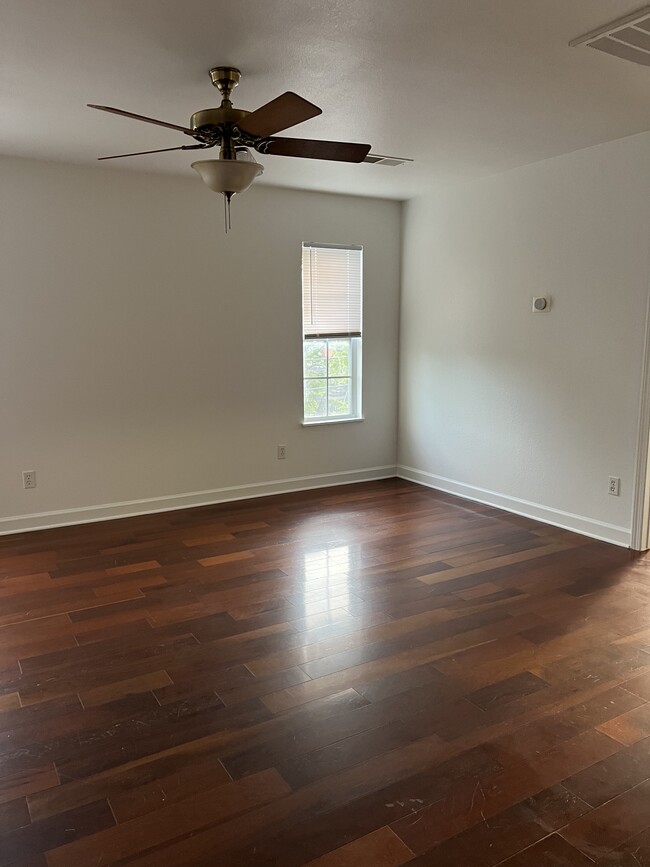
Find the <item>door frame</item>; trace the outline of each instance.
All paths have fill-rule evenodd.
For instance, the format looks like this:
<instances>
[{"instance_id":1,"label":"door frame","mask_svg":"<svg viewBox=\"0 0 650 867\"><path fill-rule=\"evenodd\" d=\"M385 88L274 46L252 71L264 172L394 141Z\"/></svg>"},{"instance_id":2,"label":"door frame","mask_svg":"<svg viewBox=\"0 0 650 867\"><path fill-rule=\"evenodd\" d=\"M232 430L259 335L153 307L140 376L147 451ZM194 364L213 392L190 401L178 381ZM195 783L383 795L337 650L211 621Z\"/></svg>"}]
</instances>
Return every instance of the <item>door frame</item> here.
<instances>
[{"instance_id":1,"label":"door frame","mask_svg":"<svg viewBox=\"0 0 650 867\"><path fill-rule=\"evenodd\" d=\"M639 406L639 417L634 481L630 548L637 551L644 551L650 549L650 294L649 294L646 308L644 345Z\"/></svg>"}]
</instances>

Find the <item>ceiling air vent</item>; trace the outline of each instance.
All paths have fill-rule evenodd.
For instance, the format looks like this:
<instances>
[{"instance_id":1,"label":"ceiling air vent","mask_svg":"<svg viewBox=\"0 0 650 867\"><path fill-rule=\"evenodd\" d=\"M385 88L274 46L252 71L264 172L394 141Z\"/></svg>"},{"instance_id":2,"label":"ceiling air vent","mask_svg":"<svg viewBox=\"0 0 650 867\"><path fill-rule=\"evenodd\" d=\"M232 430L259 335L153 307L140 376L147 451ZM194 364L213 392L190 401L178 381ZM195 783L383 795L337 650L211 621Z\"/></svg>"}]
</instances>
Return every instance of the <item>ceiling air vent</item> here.
<instances>
[{"instance_id":1,"label":"ceiling air vent","mask_svg":"<svg viewBox=\"0 0 650 867\"><path fill-rule=\"evenodd\" d=\"M568 45L573 46L585 45L626 60L650 67L650 5L636 12L608 24L577 39L572 40Z\"/></svg>"},{"instance_id":2,"label":"ceiling air vent","mask_svg":"<svg viewBox=\"0 0 650 867\"><path fill-rule=\"evenodd\" d=\"M397 166L402 165L406 162L412 162L412 159L391 156L372 154L368 154L363 161L366 163L370 163L388 166Z\"/></svg>"}]
</instances>

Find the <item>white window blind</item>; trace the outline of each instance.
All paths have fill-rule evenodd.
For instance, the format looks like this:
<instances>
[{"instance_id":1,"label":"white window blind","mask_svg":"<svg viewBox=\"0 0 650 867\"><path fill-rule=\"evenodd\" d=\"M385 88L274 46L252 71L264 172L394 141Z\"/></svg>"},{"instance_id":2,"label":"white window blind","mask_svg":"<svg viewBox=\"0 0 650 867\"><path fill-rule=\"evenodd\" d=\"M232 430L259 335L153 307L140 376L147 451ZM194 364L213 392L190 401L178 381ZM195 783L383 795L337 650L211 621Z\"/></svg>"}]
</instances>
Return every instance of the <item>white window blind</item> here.
<instances>
[{"instance_id":1,"label":"white window blind","mask_svg":"<svg viewBox=\"0 0 650 867\"><path fill-rule=\"evenodd\" d=\"M341 247L312 243L304 243L302 256L303 286L303 326L305 339L344 337L360 337L362 321L362 247Z\"/></svg>"}]
</instances>

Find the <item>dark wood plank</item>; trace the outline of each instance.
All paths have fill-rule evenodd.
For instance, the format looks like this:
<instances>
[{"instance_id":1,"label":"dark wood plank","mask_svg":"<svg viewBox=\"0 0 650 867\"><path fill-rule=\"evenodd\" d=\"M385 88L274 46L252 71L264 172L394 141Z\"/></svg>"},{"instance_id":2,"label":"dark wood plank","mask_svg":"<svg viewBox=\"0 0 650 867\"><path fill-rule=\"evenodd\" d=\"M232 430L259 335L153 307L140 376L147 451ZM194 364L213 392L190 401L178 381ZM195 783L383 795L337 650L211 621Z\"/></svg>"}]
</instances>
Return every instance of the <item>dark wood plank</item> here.
<instances>
[{"instance_id":1,"label":"dark wood plank","mask_svg":"<svg viewBox=\"0 0 650 867\"><path fill-rule=\"evenodd\" d=\"M553 834L527 849L503 862L501 867L560 867L591 867L593 861L573 847L557 834Z\"/></svg>"},{"instance_id":2,"label":"dark wood plank","mask_svg":"<svg viewBox=\"0 0 650 867\"><path fill-rule=\"evenodd\" d=\"M468 694L467 699L484 710L498 707L520 697L548 687L548 683L529 672L524 672L509 678Z\"/></svg>"},{"instance_id":3,"label":"dark wood plank","mask_svg":"<svg viewBox=\"0 0 650 867\"><path fill-rule=\"evenodd\" d=\"M531 846L549 834L590 810L589 806L560 785L542 791L507 809L476 824L437 846L430 848L427 853L411 862L414 865L434 864L438 867L494 867L515 854Z\"/></svg>"},{"instance_id":4,"label":"dark wood plank","mask_svg":"<svg viewBox=\"0 0 650 867\"><path fill-rule=\"evenodd\" d=\"M562 837L594 861L606 855L628 839L650 828L650 779L649 779L590 812L571 823L561 831Z\"/></svg>"},{"instance_id":5,"label":"dark wood plank","mask_svg":"<svg viewBox=\"0 0 650 867\"><path fill-rule=\"evenodd\" d=\"M396 867L411 861L413 854L393 832L386 826L309 862L309 867L358 867L365 864L375 867Z\"/></svg>"},{"instance_id":6,"label":"dark wood plank","mask_svg":"<svg viewBox=\"0 0 650 867\"><path fill-rule=\"evenodd\" d=\"M207 792L200 802L193 796L140 817L109 828L93 838L84 838L59 847L48 853L49 867L67 867L72 864L90 864L99 844L105 863L112 863L185 834L193 834L197 829L217 823L230 815L244 812L256 804L272 801L289 791L288 787L275 771L268 771L242 782L229 782Z\"/></svg>"},{"instance_id":7,"label":"dark wood plank","mask_svg":"<svg viewBox=\"0 0 650 867\"><path fill-rule=\"evenodd\" d=\"M597 864L601 867L650 867L650 828L630 838L618 847L612 850L606 855L598 859Z\"/></svg>"},{"instance_id":8,"label":"dark wood plank","mask_svg":"<svg viewBox=\"0 0 650 867\"><path fill-rule=\"evenodd\" d=\"M133 867L213 867L216 851L221 867L274 864L325 867L445 864L465 867L650 864L650 627L650 558L395 479L0 538L0 863L33 867L127 863Z\"/></svg>"},{"instance_id":9,"label":"dark wood plank","mask_svg":"<svg viewBox=\"0 0 650 867\"><path fill-rule=\"evenodd\" d=\"M496 751L496 757L505 764L503 771L484 781L463 780L456 786L452 797L418 811L414 816L405 816L391 826L414 852L423 853L437 844L482 822L525 799L559 783L568 768L584 768L616 750L616 746L604 736L591 730L542 753L533 760L520 761L518 757Z\"/></svg>"},{"instance_id":10,"label":"dark wood plank","mask_svg":"<svg viewBox=\"0 0 650 867\"><path fill-rule=\"evenodd\" d=\"M650 778L650 738L646 738L626 749L623 749L564 780L563 785L594 807L598 807L622 794L628 790Z\"/></svg>"},{"instance_id":11,"label":"dark wood plank","mask_svg":"<svg viewBox=\"0 0 650 867\"><path fill-rule=\"evenodd\" d=\"M115 826L115 821L106 800L100 801L45 819L26 824L4 835L0 849L0 865L5 866L40 855L50 850L90 838L108 828Z\"/></svg>"}]
</instances>

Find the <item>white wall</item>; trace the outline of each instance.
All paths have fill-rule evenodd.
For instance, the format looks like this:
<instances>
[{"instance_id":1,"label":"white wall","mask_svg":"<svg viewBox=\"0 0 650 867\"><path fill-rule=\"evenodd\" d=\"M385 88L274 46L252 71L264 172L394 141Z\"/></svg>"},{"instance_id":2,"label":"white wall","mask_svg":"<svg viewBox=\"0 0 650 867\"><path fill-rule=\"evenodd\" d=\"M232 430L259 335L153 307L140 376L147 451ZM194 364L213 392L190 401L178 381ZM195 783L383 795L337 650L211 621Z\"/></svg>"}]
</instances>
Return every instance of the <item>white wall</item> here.
<instances>
[{"instance_id":1,"label":"white wall","mask_svg":"<svg viewBox=\"0 0 650 867\"><path fill-rule=\"evenodd\" d=\"M399 456L403 476L622 543L629 543L649 273L650 225L650 134L644 134L546 161L495 177L412 200L405 208L401 326ZM532 295L552 295L552 311L547 314L531 314ZM607 494L608 475L621 477L620 498Z\"/></svg>"},{"instance_id":2,"label":"white wall","mask_svg":"<svg viewBox=\"0 0 650 867\"><path fill-rule=\"evenodd\" d=\"M0 530L6 531L127 513L393 473L396 451L397 343L401 205L395 202L255 187L233 201L233 232L224 237L222 198L208 191L198 177L171 177L4 158L0 162ZM300 243L304 240L364 244L365 279L364 422L302 428ZM22 490L21 470L36 470L37 489ZM278 463L275 447L286 443L289 459ZM126 506L84 511L87 507L126 502ZM321 473L324 479L276 483ZM258 486L230 492L218 489L244 485ZM359 472L374 467L390 467L385 471Z\"/></svg>"}]
</instances>

